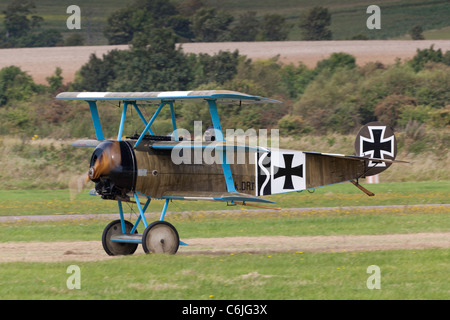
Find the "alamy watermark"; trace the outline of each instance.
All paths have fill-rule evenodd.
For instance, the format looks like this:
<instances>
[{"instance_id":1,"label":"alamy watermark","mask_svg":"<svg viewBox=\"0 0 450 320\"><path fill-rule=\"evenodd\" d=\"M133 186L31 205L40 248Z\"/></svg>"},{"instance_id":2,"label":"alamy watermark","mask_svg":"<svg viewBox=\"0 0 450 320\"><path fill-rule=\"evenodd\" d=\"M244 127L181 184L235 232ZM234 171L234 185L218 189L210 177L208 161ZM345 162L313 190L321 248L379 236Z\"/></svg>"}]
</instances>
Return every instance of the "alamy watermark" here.
<instances>
[{"instance_id":1,"label":"alamy watermark","mask_svg":"<svg viewBox=\"0 0 450 320\"><path fill-rule=\"evenodd\" d=\"M371 14L368 18L366 22L366 25L368 29L381 29L381 10L379 6L375 5L370 5L369 7L368 5L366 12L367 14Z\"/></svg>"},{"instance_id":2,"label":"alamy watermark","mask_svg":"<svg viewBox=\"0 0 450 320\"><path fill-rule=\"evenodd\" d=\"M277 150L279 146L279 129L259 129L258 131L252 128L246 130L240 129L226 129L225 134L215 129L209 129L202 134L202 121L195 121L193 140L188 140L192 136L188 130L184 129L177 129L171 134L175 139L184 138L172 149L171 158L174 164L223 164L225 161L230 164L255 164L255 157L247 156L251 152L266 151L269 146Z\"/></svg>"},{"instance_id":3,"label":"alamy watermark","mask_svg":"<svg viewBox=\"0 0 450 320\"><path fill-rule=\"evenodd\" d=\"M66 282L66 285L69 290L77 289L81 289L81 270L79 266L75 265L71 265L67 267L66 273L71 274L68 278Z\"/></svg>"},{"instance_id":4,"label":"alamy watermark","mask_svg":"<svg viewBox=\"0 0 450 320\"><path fill-rule=\"evenodd\" d=\"M67 18L66 22L66 25L69 30L77 29L81 29L81 10L79 6L75 5L71 5L67 7L66 12L68 14L72 14Z\"/></svg>"},{"instance_id":5,"label":"alamy watermark","mask_svg":"<svg viewBox=\"0 0 450 320\"><path fill-rule=\"evenodd\" d=\"M371 265L366 269L367 274L371 274L368 278L366 282L366 284L367 288L371 290L376 289L381 289L381 270L379 266L375 265Z\"/></svg>"}]
</instances>

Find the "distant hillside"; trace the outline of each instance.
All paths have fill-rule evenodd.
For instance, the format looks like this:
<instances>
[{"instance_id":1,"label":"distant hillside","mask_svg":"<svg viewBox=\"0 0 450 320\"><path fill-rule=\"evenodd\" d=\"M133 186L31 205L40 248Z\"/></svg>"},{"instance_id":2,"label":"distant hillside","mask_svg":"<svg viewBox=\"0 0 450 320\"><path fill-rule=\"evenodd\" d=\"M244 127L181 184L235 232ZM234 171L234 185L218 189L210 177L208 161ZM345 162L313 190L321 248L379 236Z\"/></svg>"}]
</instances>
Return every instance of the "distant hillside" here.
<instances>
[{"instance_id":1,"label":"distant hillside","mask_svg":"<svg viewBox=\"0 0 450 320\"><path fill-rule=\"evenodd\" d=\"M369 16L366 12L367 6L372 3L367 1L347 0L340 1L320 0L313 1L299 0L203 0L207 6L225 10L232 13L236 17L240 14L247 11L256 11L258 17L271 12L284 15L293 26L289 36L288 40L301 40L301 32L298 24L300 13L314 6L320 6L327 7L332 14L331 29L334 40L350 39L355 36L364 36L370 39L386 39L403 37L414 25L421 25L424 31L449 27L450 5L448 0L415 0L401 1L395 0L375 1L381 7L381 30L367 30L366 21ZM66 21L69 16L66 12L66 8L75 2L71 0L41 0L35 1L37 14L45 19L42 27L57 29L66 37L72 33L77 32L83 36L86 45L105 45L107 41L102 32L108 17L111 13L123 7L131 1L111 0L77 0L76 4L81 7L82 17L82 29L78 31L66 29ZM432 39L450 39L449 31L432 33ZM10 1L6 0L0 2L0 13L4 10ZM172 0L174 4L179 4L183 0ZM1 24L4 16L0 15ZM425 32L426 39L429 33Z\"/></svg>"}]
</instances>

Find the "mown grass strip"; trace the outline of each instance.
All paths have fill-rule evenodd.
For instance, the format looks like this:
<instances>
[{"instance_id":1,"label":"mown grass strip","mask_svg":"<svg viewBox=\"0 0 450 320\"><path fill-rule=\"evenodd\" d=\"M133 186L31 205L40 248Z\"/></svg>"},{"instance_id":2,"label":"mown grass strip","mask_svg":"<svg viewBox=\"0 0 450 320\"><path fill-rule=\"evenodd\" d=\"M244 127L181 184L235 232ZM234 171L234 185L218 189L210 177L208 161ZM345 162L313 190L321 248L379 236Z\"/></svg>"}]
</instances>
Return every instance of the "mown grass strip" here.
<instances>
[{"instance_id":1,"label":"mown grass strip","mask_svg":"<svg viewBox=\"0 0 450 320\"><path fill-rule=\"evenodd\" d=\"M332 253L313 253L241 254L212 256L192 255L147 255L133 256L97 262L51 263L3 263L0 274L0 299L9 299L176 299L209 300L234 299L238 300L281 299L449 299L448 284L449 257L450 249L433 249L431 250L406 250ZM80 289L71 290L67 288L67 280L71 274L67 274L67 267L75 263L80 269ZM380 267L380 289L368 290L367 281L371 274L366 271L371 264Z\"/></svg>"},{"instance_id":2,"label":"mown grass strip","mask_svg":"<svg viewBox=\"0 0 450 320\"><path fill-rule=\"evenodd\" d=\"M271 236L275 235L296 236L311 235L378 234L432 232L446 232L450 231L449 207L416 207L372 208L356 210L331 208L327 210L320 210L298 211L294 210L272 211L227 211L211 212L201 211L178 214L174 212L167 215L166 220L174 225L178 231L182 239L203 237L256 236ZM104 228L113 218L104 219L100 215L98 219L80 219L76 218L72 220L35 222L23 220L0 223L0 242L19 241L64 241L99 240ZM136 216L127 214L126 218L134 224ZM144 229L142 223L138 228L139 232L143 233Z\"/></svg>"},{"instance_id":3,"label":"mown grass strip","mask_svg":"<svg viewBox=\"0 0 450 320\"><path fill-rule=\"evenodd\" d=\"M275 202L277 207L288 208L331 207L354 206L366 206L425 204L437 204L448 203L450 196L450 181L431 181L433 182L383 183L370 185L364 184L369 190L375 193L375 197L368 197L352 185L347 183L318 188L311 194L307 191L282 194L266 197ZM94 196L89 196L86 190L78 195L75 200L70 200L70 190L0 190L0 216L55 214L114 213L118 212L116 201L106 201ZM172 201L169 206L169 211L228 210L239 210L252 209L252 207L234 206L228 206L224 203L201 201ZM161 212L163 200L153 200L149 207L148 212ZM136 207L125 205L124 209L128 212L137 212Z\"/></svg>"}]
</instances>

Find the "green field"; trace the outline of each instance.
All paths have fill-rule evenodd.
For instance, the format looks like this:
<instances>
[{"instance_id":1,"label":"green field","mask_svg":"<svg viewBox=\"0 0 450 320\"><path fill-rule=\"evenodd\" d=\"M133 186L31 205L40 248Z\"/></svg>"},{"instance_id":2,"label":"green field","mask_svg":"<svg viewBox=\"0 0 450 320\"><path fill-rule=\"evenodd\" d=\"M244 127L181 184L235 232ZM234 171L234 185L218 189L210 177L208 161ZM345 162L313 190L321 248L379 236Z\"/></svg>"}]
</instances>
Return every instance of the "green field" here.
<instances>
[{"instance_id":1,"label":"green field","mask_svg":"<svg viewBox=\"0 0 450 320\"><path fill-rule=\"evenodd\" d=\"M55 262L16 262L0 263L0 299L150 299L213 300L356 299L450 299L448 272L450 265L450 249L426 249L404 250L302 252L187 254L182 252L174 256L158 255L144 255L139 247L137 255L92 262L77 261ZM205 202L173 202L166 220L175 225L182 239L199 237L270 236L358 235L450 232L449 207L415 207L373 208L357 210L339 209L300 211L247 210L206 212ZM279 196L279 205L299 206L298 198L309 207L354 205L359 198L359 206L380 197L375 204L387 203L398 204L448 203L449 182L435 182L382 184L370 186L378 195L371 199L350 185L344 185L318 189L315 194L300 194ZM35 222L25 221L0 223L0 243L15 241L99 241L102 230L109 221L99 214L98 218ZM92 204L109 202L80 195L85 203L74 209L64 190L51 191L0 191L1 216L10 213L4 206L15 202L15 213L41 214L53 212L68 203L67 212L90 208L91 212L98 210ZM66 284L69 275L66 271L69 265L77 265L81 272L81 289L69 290ZM367 267L377 265L381 270L380 289L369 290L366 284L369 277ZM107 212L115 211L113 206L102 208ZM158 205L151 210L159 211L161 201L155 201ZM29 211L23 209L29 201ZM196 210L191 212L176 213L187 210Z\"/></svg>"},{"instance_id":2,"label":"green field","mask_svg":"<svg viewBox=\"0 0 450 320\"><path fill-rule=\"evenodd\" d=\"M161 255L125 257L101 262L45 263L6 263L1 265L0 278L0 299L172 299L211 300L234 299L238 300L309 299L450 299L448 276L450 250L434 249L432 250L412 250L332 253L312 253L240 254L221 256L184 255L168 256ZM70 264L79 265L81 273L81 289L69 290L65 284L69 276L66 271ZM380 281L381 289L369 290L366 285L369 275L366 268L371 265L380 266L381 276Z\"/></svg>"},{"instance_id":3,"label":"green field","mask_svg":"<svg viewBox=\"0 0 450 320\"><path fill-rule=\"evenodd\" d=\"M359 235L434 232L448 232L450 228L449 207L396 207L394 208L375 208L355 210L341 209L301 211L288 210L280 212L272 211L249 211L191 212L180 214L168 213L165 220L173 224L179 232L181 239L244 236L305 236L328 235ZM73 218L61 221L50 221L38 222L23 220L0 223L0 243L14 241L86 241L99 240L105 226L112 220L118 218L104 217L100 215L96 218L86 219ZM136 216L132 215L126 215L126 219L134 223ZM142 223L137 230L142 233L144 228ZM153 220L157 220L160 216L154 216Z\"/></svg>"},{"instance_id":4,"label":"green field","mask_svg":"<svg viewBox=\"0 0 450 320\"><path fill-rule=\"evenodd\" d=\"M361 206L399 205L418 204L438 204L447 203L450 196L450 181L401 182L383 183L370 185L363 182L361 183L368 189L375 193L375 197L369 197L349 183L337 184L316 189L311 193L307 191L282 194L265 197L277 203L268 206L284 208L294 208ZM117 202L103 200L98 197L88 195L86 190L76 196L75 200L70 200L70 190L0 190L0 216L55 214L117 213ZM256 208L245 206L228 206L224 203L203 201L172 201L169 206L168 212L222 210L245 210ZM149 207L148 212L160 212L163 205L163 200L153 200ZM130 208L126 205L126 212L137 212L135 205Z\"/></svg>"},{"instance_id":5,"label":"green field","mask_svg":"<svg viewBox=\"0 0 450 320\"><path fill-rule=\"evenodd\" d=\"M168 299L211 300L234 299L242 300L281 299L449 299L448 271L450 266L450 249L417 249L415 250L305 252L301 251L280 253L178 254L174 256L140 254L103 261L90 262L74 261L47 263L16 262L2 263L0 270L0 299ZM200 237L283 235L319 235L448 232L450 228L448 210L404 210L392 209L379 211L339 212L287 212L282 215L246 213L208 215L199 213L190 215L170 215L167 220L175 225L183 238ZM98 240L107 221L100 218L91 220L1 223L0 228L1 241L63 241ZM69 276L66 272L69 265L78 265L81 271L81 290L69 290L65 284ZM381 290L369 290L365 284L368 278L367 269L369 265L377 265L381 271Z\"/></svg>"}]
</instances>

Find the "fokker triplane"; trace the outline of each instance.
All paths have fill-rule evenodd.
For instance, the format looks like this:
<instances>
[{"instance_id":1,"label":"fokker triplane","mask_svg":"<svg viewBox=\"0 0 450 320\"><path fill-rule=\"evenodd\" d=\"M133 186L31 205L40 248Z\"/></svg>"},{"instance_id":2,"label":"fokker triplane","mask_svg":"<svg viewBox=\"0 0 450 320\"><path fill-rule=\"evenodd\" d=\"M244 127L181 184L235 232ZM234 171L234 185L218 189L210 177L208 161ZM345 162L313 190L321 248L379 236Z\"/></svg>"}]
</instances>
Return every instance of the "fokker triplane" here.
<instances>
[{"instance_id":1,"label":"fokker triplane","mask_svg":"<svg viewBox=\"0 0 450 320\"><path fill-rule=\"evenodd\" d=\"M344 155L270 148L227 142L224 138L219 116L218 103L243 105L248 104L282 103L279 101L232 91L212 90L208 91L141 92L63 92L58 95L57 99L85 100L89 105L95 131L96 139L75 141L74 146L96 147L90 161L88 178L95 183L95 193L105 199L117 201L120 219L113 221L106 226L102 238L103 247L108 255L124 255L133 254L140 243L146 253L176 253L181 243L177 230L172 225L164 220L170 200L200 200L221 201L226 203L262 206L272 202L261 196L312 189L327 185L350 181L369 195L374 195L358 184L359 179L379 173L396 161L396 142L392 129L377 122L369 123L360 130L355 142L356 155ZM175 102L194 101L206 102L209 108L215 136L207 141L187 141L178 136L175 112ZM106 139L101 124L97 103L108 100L122 104L122 114L116 140ZM156 136L151 127L161 110L169 107L174 133L169 136ZM122 139L128 108L134 108L144 127L141 133ZM152 198L165 200L159 221L149 223L144 215ZM134 224L124 219L122 202L135 202L140 214ZM158 105L150 118L146 119L141 111L142 107L149 108L149 103ZM138 234L137 227L142 222L145 228L142 234ZM211 155L206 157L195 158L198 153ZM246 161L236 161L237 157Z\"/></svg>"}]
</instances>

